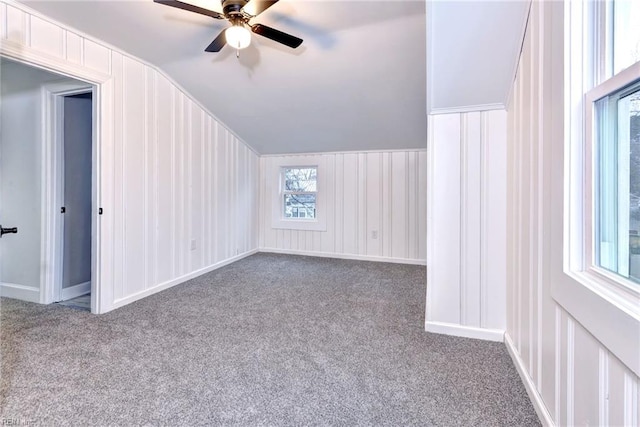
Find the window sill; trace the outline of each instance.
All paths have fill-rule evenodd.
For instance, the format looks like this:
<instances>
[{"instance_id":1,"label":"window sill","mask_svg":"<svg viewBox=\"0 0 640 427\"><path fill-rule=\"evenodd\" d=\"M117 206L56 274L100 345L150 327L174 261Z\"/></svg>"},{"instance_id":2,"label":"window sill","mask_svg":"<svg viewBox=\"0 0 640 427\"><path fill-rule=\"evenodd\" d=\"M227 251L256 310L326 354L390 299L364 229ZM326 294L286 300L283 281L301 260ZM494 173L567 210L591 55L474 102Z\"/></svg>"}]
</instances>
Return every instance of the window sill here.
<instances>
[{"instance_id":1,"label":"window sill","mask_svg":"<svg viewBox=\"0 0 640 427\"><path fill-rule=\"evenodd\" d=\"M552 295L555 300L590 333L636 374L640 376L640 299L612 286L611 279L597 271L589 270L580 272L572 271L566 271L562 280L553 281L552 290Z\"/></svg>"},{"instance_id":2,"label":"window sill","mask_svg":"<svg viewBox=\"0 0 640 427\"><path fill-rule=\"evenodd\" d=\"M314 221L306 220L284 219L280 219L278 220L274 220L272 224L272 228L277 229L301 230L306 231L319 231L326 232L327 228L325 222L318 219Z\"/></svg>"}]
</instances>

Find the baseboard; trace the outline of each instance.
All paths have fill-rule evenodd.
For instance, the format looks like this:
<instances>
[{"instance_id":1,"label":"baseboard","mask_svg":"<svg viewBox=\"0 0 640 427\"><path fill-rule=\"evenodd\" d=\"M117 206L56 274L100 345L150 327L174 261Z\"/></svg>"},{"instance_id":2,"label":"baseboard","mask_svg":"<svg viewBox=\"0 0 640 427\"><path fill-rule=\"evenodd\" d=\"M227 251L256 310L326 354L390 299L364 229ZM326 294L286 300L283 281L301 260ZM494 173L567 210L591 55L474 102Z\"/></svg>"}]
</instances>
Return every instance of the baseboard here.
<instances>
[{"instance_id":1,"label":"baseboard","mask_svg":"<svg viewBox=\"0 0 640 427\"><path fill-rule=\"evenodd\" d=\"M505 344L513 362L522 380L529 397L540 420L543 425L553 427L555 423L533 381L528 374L523 361L520 356L511 338L508 333L505 333L504 338Z\"/></svg>"},{"instance_id":2,"label":"baseboard","mask_svg":"<svg viewBox=\"0 0 640 427\"><path fill-rule=\"evenodd\" d=\"M259 251L255 249L224 260L217 263L171 280L124 298L115 300L113 304L106 310L100 313L104 313L121 307L151 295L172 287L212 271L230 264L244 258L253 255Z\"/></svg>"},{"instance_id":3,"label":"baseboard","mask_svg":"<svg viewBox=\"0 0 640 427\"><path fill-rule=\"evenodd\" d=\"M26 301L30 302L39 303L40 296L40 292L39 288L35 288L17 284L2 282L0 282L0 296L10 298Z\"/></svg>"},{"instance_id":4,"label":"baseboard","mask_svg":"<svg viewBox=\"0 0 640 427\"><path fill-rule=\"evenodd\" d=\"M71 299L87 294L91 292L91 280L83 283L66 288L63 288L62 291L61 300L63 301Z\"/></svg>"},{"instance_id":5,"label":"baseboard","mask_svg":"<svg viewBox=\"0 0 640 427\"><path fill-rule=\"evenodd\" d=\"M505 331L497 329L487 329L441 322L427 321L425 324L425 330L428 332L455 336L469 338L479 339L488 341L503 342Z\"/></svg>"},{"instance_id":6,"label":"baseboard","mask_svg":"<svg viewBox=\"0 0 640 427\"><path fill-rule=\"evenodd\" d=\"M260 248L258 252L265 253L271 253L295 255L342 259L355 260L379 262L404 264L417 265L426 265L426 260L398 258L349 254L326 252L305 251L295 250L289 250L274 248Z\"/></svg>"}]
</instances>

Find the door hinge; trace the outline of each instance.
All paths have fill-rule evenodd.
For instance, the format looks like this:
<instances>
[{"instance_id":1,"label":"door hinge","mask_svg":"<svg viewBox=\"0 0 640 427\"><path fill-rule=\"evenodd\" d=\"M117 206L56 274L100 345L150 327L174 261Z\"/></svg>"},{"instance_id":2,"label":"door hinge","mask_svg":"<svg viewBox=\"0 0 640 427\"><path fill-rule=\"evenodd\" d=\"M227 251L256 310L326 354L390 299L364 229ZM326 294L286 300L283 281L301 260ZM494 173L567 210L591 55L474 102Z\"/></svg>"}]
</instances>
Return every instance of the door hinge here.
<instances>
[{"instance_id":1,"label":"door hinge","mask_svg":"<svg viewBox=\"0 0 640 427\"><path fill-rule=\"evenodd\" d=\"M61 208L60 212L64 214L66 212L66 208L65 207L61 207Z\"/></svg>"},{"instance_id":2,"label":"door hinge","mask_svg":"<svg viewBox=\"0 0 640 427\"><path fill-rule=\"evenodd\" d=\"M103 208L99 208L98 210L98 214L101 215L103 214Z\"/></svg>"}]
</instances>

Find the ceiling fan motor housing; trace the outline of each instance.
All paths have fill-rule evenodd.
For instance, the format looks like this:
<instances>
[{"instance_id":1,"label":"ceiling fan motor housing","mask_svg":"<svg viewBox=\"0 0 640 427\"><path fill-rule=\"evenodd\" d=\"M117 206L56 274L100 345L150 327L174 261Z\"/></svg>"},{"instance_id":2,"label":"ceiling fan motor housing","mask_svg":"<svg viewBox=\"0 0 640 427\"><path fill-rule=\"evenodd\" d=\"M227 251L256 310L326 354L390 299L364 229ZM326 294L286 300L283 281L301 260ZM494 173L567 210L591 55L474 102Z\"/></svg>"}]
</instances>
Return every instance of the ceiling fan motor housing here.
<instances>
[{"instance_id":1,"label":"ceiling fan motor housing","mask_svg":"<svg viewBox=\"0 0 640 427\"><path fill-rule=\"evenodd\" d=\"M249 0L222 0L223 13L228 19L232 19L235 17L239 17L243 15L241 11L243 7L247 4Z\"/></svg>"}]
</instances>

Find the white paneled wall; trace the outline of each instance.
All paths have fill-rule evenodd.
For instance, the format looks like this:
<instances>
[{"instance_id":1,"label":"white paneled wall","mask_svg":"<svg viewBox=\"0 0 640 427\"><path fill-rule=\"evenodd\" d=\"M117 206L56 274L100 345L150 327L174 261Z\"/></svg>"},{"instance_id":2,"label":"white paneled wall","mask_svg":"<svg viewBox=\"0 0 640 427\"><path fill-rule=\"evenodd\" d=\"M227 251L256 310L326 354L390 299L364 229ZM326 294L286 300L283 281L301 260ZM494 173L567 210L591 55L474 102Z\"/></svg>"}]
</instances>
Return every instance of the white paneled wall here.
<instances>
[{"instance_id":1,"label":"white paneled wall","mask_svg":"<svg viewBox=\"0 0 640 427\"><path fill-rule=\"evenodd\" d=\"M505 300L506 274L505 258L506 244L505 226L506 213L506 111L490 111L455 114L435 115L429 116L429 166L427 256L427 296L426 327L428 331L496 340L501 341L506 325Z\"/></svg>"},{"instance_id":2,"label":"white paneled wall","mask_svg":"<svg viewBox=\"0 0 640 427\"><path fill-rule=\"evenodd\" d=\"M347 153L331 153L303 156L307 161L314 158L323 165L327 175L324 195L326 199L327 231L313 231L278 229L272 227L272 199L278 196L275 174L268 173L276 163L296 165L300 156L265 156L261 158L261 197L260 249L266 251L395 262L402 262L423 264L426 256L426 198L427 154L425 150Z\"/></svg>"},{"instance_id":3,"label":"white paneled wall","mask_svg":"<svg viewBox=\"0 0 640 427\"><path fill-rule=\"evenodd\" d=\"M639 378L553 299L552 286L555 281L570 280L563 272L563 233L564 131L562 123L564 98L563 83L563 51L564 27L562 2L550 2L534 0L508 116L509 140L508 165L508 289L507 298L508 322L506 338L507 344L541 417L545 422L560 425L599 425L638 426L640 421L638 409L640 405ZM639 338L629 346L640 345Z\"/></svg>"},{"instance_id":4,"label":"white paneled wall","mask_svg":"<svg viewBox=\"0 0 640 427\"><path fill-rule=\"evenodd\" d=\"M18 3L0 1L0 32L3 54L98 83L98 134L100 150L98 157L98 204L105 210L98 222L100 240L97 312L105 312L230 262L257 249L258 174L259 166L258 156L233 134L159 71L128 55L90 39L34 13Z\"/></svg>"}]
</instances>

